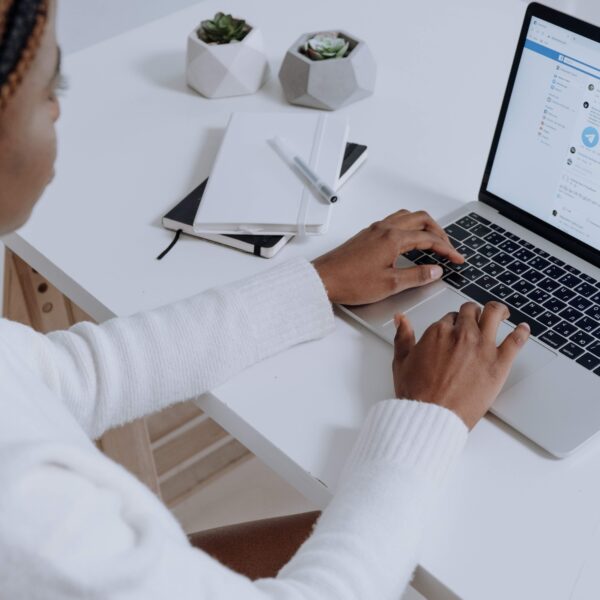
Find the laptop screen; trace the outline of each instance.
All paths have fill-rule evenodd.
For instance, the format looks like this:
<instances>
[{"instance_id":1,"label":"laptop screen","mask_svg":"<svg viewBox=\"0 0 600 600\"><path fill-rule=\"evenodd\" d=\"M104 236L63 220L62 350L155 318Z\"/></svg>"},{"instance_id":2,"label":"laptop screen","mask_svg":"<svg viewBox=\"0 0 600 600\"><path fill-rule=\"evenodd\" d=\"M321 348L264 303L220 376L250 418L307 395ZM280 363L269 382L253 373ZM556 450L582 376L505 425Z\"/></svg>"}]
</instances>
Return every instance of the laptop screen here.
<instances>
[{"instance_id":1,"label":"laptop screen","mask_svg":"<svg viewBox=\"0 0 600 600\"><path fill-rule=\"evenodd\" d=\"M600 249L600 43L532 15L528 28L524 45L486 190L593 248Z\"/></svg>"}]
</instances>

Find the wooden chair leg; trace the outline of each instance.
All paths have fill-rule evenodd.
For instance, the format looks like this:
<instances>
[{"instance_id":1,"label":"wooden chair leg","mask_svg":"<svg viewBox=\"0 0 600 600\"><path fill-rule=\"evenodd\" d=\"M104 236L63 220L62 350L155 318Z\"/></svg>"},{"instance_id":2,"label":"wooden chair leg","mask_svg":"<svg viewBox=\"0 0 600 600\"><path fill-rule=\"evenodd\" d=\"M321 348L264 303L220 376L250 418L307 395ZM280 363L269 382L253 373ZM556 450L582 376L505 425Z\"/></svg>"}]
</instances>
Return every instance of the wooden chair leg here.
<instances>
[{"instance_id":1,"label":"wooden chair leg","mask_svg":"<svg viewBox=\"0 0 600 600\"><path fill-rule=\"evenodd\" d=\"M4 295L4 316L10 319L30 326L43 333L68 328L81 320L93 320L74 305L26 263L7 249L5 256ZM100 447L110 457L125 467L160 497L160 489L146 422L140 419L106 433L100 441Z\"/></svg>"},{"instance_id":2,"label":"wooden chair leg","mask_svg":"<svg viewBox=\"0 0 600 600\"><path fill-rule=\"evenodd\" d=\"M148 487L161 499L161 494L158 477L151 446L147 425L145 419L139 419L126 425L106 432L100 441L100 448L109 457L126 468Z\"/></svg>"}]
</instances>

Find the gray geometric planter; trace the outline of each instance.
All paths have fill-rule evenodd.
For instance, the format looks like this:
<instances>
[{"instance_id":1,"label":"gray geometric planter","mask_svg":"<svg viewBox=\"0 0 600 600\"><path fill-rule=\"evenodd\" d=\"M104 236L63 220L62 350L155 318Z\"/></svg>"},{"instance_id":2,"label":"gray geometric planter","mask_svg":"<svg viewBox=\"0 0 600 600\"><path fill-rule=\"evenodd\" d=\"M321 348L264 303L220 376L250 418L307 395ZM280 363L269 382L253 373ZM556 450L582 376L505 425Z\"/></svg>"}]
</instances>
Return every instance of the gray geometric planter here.
<instances>
[{"instance_id":1,"label":"gray geometric planter","mask_svg":"<svg viewBox=\"0 0 600 600\"><path fill-rule=\"evenodd\" d=\"M218 98L250 94L254 93L264 85L270 75L270 69L264 46L262 34L259 29L253 27L242 41L236 41L225 44L208 44L198 38L196 29L188 35L187 66L186 73L188 85L207 98Z\"/></svg>"},{"instance_id":2,"label":"gray geometric planter","mask_svg":"<svg viewBox=\"0 0 600 600\"><path fill-rule=\"evenodd\" d=\"M299 51L315 33L304 34L292 45L286 54L279 73L279 77L287 100L293 104L328 110L335 110L371 95L374 91L376 78L376 65L373 57L365 42L340 30L338 35L350 42L350 54L344 58L313 61Z\"/></svg>"}]
</instances>

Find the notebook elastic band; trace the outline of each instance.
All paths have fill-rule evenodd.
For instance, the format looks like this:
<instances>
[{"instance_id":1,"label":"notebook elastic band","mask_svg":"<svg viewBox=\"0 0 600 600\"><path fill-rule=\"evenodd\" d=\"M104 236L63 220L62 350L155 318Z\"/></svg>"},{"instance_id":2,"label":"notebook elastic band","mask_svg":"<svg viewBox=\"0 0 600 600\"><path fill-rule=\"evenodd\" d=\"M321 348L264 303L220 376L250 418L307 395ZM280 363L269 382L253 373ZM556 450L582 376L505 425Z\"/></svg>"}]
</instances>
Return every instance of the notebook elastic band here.
<instances>
[{"instance_id":1,"label":"notebook elastic band","mask_svg":"<svg viewBox=\"0 0 600 600\"><path fill-rule=\"evenodd\" d=\"M175 245L178 241L183 231L182 229L178 229L175 234L174 238L167 248L160 254L157 256L157 260L161 260L164 256L166 256Z\"/></svg>"}]
</instances>

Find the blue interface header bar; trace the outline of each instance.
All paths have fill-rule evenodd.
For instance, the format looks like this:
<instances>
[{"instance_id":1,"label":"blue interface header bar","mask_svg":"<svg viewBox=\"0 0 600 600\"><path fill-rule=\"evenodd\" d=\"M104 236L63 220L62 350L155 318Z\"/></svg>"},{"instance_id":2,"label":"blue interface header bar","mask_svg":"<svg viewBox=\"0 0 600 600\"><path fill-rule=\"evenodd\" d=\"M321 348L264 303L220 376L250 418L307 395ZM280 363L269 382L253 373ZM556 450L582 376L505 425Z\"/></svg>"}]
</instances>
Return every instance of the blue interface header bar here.
<instances>
[{"instance_id":1,"label":"blue interface header bar","mask_svg":"<svg viewBox=\"0 0 600 600\"><path fill-rule=\"evenodd\" d=\"M600 80L600 69L569 56L565 55L531 40L527 39L525 43L525 48L535 52L557 62Z\"/></svg>"}]
</instances>

